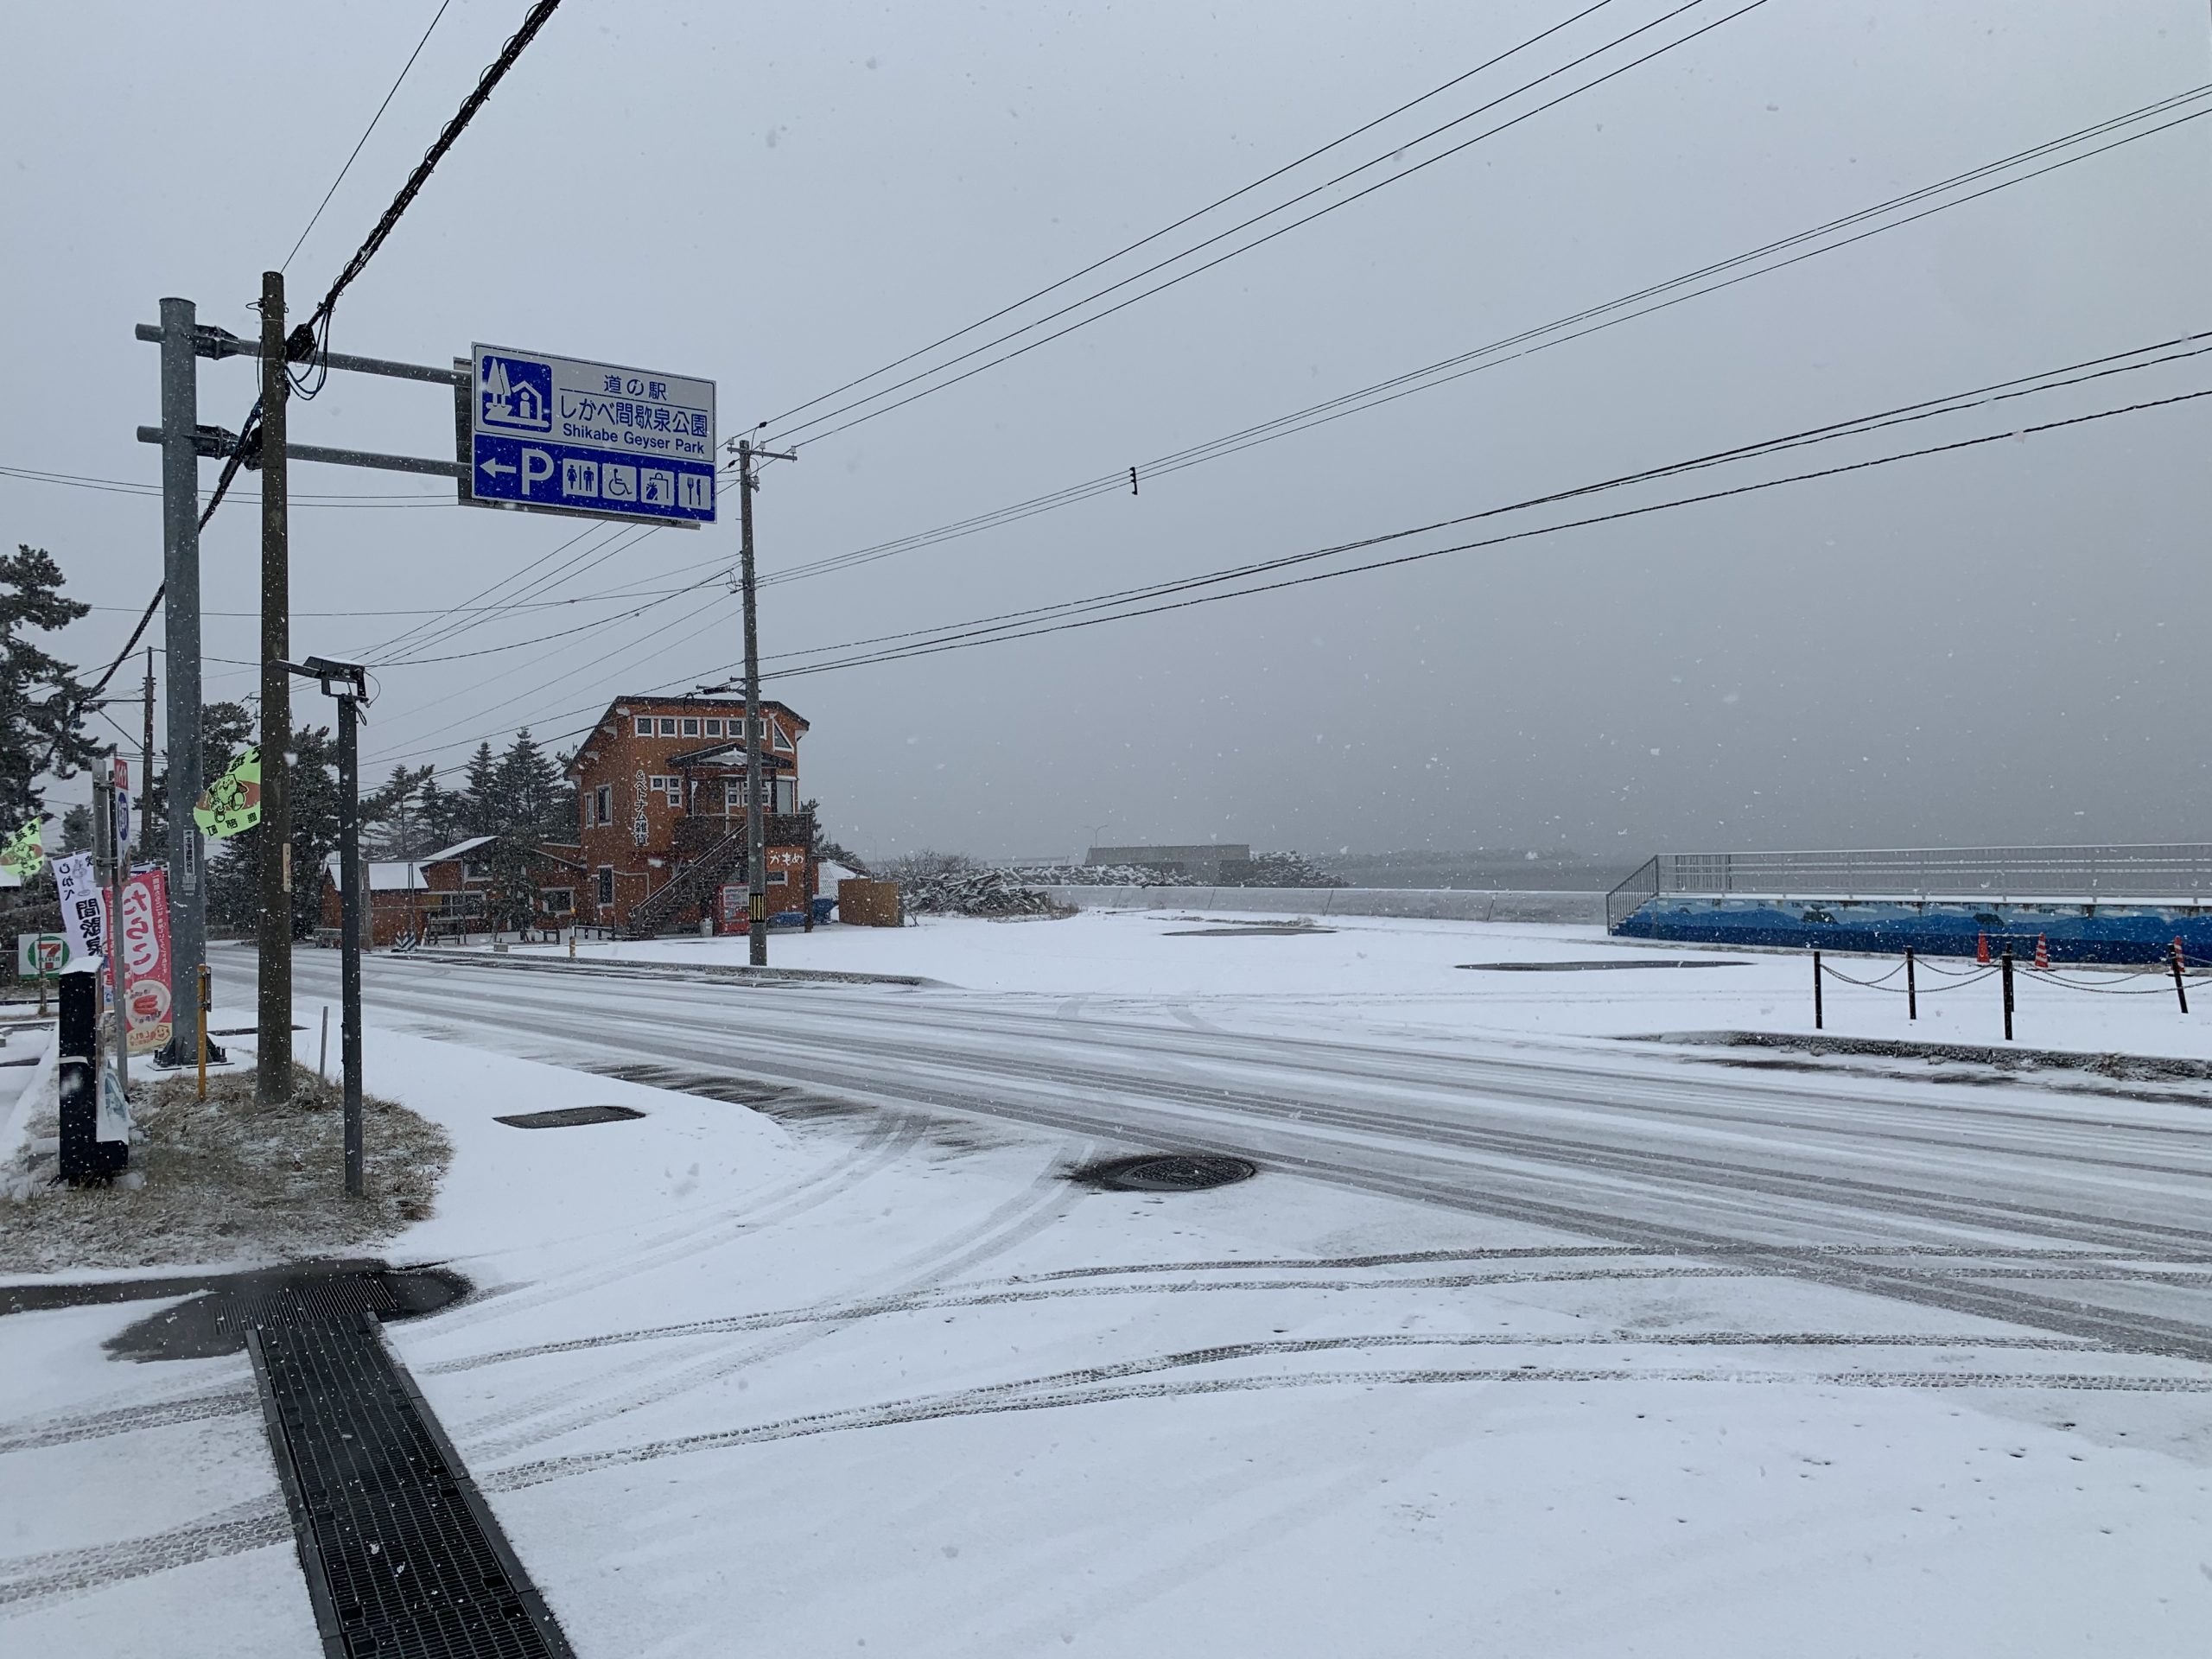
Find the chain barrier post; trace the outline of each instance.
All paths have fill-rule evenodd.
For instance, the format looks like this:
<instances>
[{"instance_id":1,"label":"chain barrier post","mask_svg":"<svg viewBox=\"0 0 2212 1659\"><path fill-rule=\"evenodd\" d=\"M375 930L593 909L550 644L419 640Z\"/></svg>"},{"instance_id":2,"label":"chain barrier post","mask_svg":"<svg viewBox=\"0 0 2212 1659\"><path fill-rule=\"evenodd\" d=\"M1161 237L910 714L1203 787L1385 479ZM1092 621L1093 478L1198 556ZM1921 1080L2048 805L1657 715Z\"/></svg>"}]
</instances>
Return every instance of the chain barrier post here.
<instances>
[{"instance_id":1,"label":"chain barrier post","mask_svg":"<svg viewBox=\"0 0 2212 1659\"><path fill-rule=\"evenodd\" d=\"M1822 994L1822 973L1821 953L1817 949L1812 954L1815 1023L1816 1030L1824 1029L1824 1014Z\"/></svg>"},{"instance_id":2,"label":"chain barrier post","mask_svg":"<svg viewBox=\"0 0 2212 1659\"><path fill-rule=\"evenodd\" d=\"M2181 1014L2186 1014L2189 1011L2183 971L2183 949L2182 941L2177 935L2172 942L2171 957L2172 975Z\"/></svg>"},{"instance_id":3,"label":"chain barrier post","mask_svg":"<svg viewBox=\"0 0 2212 1659\"><path fill-rule=\"evenodd\" d=\"M2007 1042L2013 1040L2015 1001L2013 972L2013 953L2008 942L2004 947L2001 957L2001 970L2004 1037Z\"/></svg>"},{"instance_id":4,"label":"chain barrier post","mask_svg":"<svg viewBox=\"0 0 2212 1659\"><path fill-rule=\"evenodd\" d=\"M1916 963L1914 951L1909 946L1905 952L1905 969L1907 982L1908 1008L1909 1021L1916 1021L1917 1016Z\"/></svg>"}]
</instances>

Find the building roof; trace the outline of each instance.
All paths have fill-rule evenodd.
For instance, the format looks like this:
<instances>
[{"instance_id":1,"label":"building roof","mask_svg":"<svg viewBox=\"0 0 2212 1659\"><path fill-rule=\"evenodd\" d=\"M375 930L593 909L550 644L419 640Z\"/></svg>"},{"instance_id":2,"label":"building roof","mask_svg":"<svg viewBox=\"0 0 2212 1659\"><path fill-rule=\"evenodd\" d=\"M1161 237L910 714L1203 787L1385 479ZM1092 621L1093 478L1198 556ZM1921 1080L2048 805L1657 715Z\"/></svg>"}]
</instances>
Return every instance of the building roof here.
<instances>
[{"instance_id":1,"label":"building roof","mask_svg":"<svg viewBox=\"0 0 2212 1659\"><path fill-rule=\"evenodd\" d=\"M613 698L588 733L580 741L563 775L571 779L581 776L589 747L602 728L622 713L677 711L690 709L742 715L746 701L741 696L693 695L624 696ZM811 724L790 706L777 700L763 698L760 706L763 710L785 716L803 736Z\"/></svg>"},{"instance_id":2,"label":"building roof","mask_svg":"<svg viewBox=\"0 0 2212 1659\"><path fill-rule=\"evenodd\" d=\"M427 855L417 862L418 868L460 858L467 853L498 840L496 836L485 835L467 838Z\"/></svg>"},{"instance_id":3,"label":"building roof","mask_svg":"<svg viewBox=\"0 0 2212 1659\"><path fill-rule=\"evenodd\" d=\"M667 764L681 767L717 764L743 766L747 761L746 740L740 738L734 741L709 744L703 747L671 756ZM792 771L796 769L796 759L789 751L779 751L764 745L761 753L764 771Z\"/></svg>"},{"instance_id":4,"label":"building roof","mask_svg":"<svg viewBox=\"0 0 2212 1659\"><path fill-rule=\"evenodd\" d=\"M372 893L426 889L419 862L376 861L367 863L369 891ZM334 884L340 880L340 859L336 853L325 855L324 873Z\"/></svg>"}]
</instances>

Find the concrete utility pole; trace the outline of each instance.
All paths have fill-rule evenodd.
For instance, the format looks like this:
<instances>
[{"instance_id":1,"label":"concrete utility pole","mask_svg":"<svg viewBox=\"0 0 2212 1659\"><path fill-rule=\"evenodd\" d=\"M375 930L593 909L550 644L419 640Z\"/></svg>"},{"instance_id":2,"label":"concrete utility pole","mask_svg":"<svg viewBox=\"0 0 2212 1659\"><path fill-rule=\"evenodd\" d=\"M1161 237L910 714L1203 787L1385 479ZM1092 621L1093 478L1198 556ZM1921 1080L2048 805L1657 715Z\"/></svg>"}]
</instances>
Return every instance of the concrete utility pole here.
<instances>
[{"instance_id":1,"label":"concrete utility pole","mask_svg":"<svg viewBox=\"0 0 2212 1659\"><path fill-rule=\"evenodd\" d=\"M767 915L766 889L763 777L763 726L760 688L753 496L756 486L753 467L755 458L796 460L796 452L779 454L753 448L749 438L740 438L739 446L747 745L747 810L749 962L755 967L767 964Z\"/></svg>"},{"instance_id":2,"label":"concrete utility pole","mask_svg":"<svg viewBox=\"0 0 2212 1659\"><path fill-rule=\"evenodd\" d=\"M152 646L146 648L143 688L143 726L142 759L143 772L140 785L140 809L142 823L149 823L154 773L154 707L155 681Z\"/></svg>"},{"instance_id":3,"label":"concrete utility pole","mask_svg":"<svg viewBox=\"0 0 2212 1659\"><path fill-rule=\"evenodd\" d=\"M286 405L290 384L285 353L284 282L281 271L264 273L261 339L262 379L260 464L262 501L260 749L262 779L259 883L257 1101L270 1104L289 1100L292 1091L291 1000L292 886L288 747L289 741L289 600Z\"/></svg>"},{"instance_id":4,"label":"concrete utility pole","mask_svg":"<svg viewBox=\"0 0 2212 1659\"><path fill-rule=\"evenodd\" d=\"M165 637L168 658L167 723L169 835L168 852L168 897L174 985L195 984L205 959L205 899L200 830L190 815L202 791L201 654L195 328L196 308L189 299L165 298L160 303L160 368ZM189 1063L189 1046L181 1039L168 1046L162 1058L170 1065Z\"/></svg>"}]
</instances>

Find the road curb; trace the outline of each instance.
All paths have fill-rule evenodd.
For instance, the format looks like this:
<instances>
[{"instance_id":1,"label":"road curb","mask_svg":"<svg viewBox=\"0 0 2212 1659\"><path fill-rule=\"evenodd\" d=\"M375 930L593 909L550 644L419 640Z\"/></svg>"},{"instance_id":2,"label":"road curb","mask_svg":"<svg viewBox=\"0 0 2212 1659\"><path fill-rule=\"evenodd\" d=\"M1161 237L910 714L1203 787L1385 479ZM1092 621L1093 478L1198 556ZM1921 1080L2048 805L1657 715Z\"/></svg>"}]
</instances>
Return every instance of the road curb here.
<instances>
[{"instance_id":1,"label":"road curb","mask_svg":"<svg viewBox=\"0 0 2212 1659\"><path fill-rule=\"evenodd\" d=\"M1732 1030L1644 1034L1623 1039L1679 1046L1764 1048L1815 1054L1832 1053L1978 1063L2010 1070L2060 1069L2092 1072L2109 1077L2139 1080L2212 1081L2212 1061L2106 1052L2100 1052L2037 1048Z\"/></svg>"}]
</instances>

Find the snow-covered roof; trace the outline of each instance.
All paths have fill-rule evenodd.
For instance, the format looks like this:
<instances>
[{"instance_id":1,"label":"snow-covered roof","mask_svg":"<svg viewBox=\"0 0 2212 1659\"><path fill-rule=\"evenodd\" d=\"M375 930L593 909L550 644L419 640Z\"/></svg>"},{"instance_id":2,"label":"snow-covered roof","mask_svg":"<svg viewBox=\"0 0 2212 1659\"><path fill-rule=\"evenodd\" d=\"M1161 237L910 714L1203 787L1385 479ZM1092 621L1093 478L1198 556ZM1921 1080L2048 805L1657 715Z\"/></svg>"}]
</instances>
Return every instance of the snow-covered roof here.
<instances>
[{"instance_id":1,"label":"snow-covered roof","mask_svg":"<svg viewBox=\"0 0 2212 1659\"><path fill-rule=\"evenodd\" d=\"M486 835L467 838L426 856L418 861L418 868L457 858L496 840L497 836Z\"/></svg>"},{"instance_id":2,"label":"snow-covered roof","mask_svg":"<svg viewBox=\"0 0 2212 1659\"><path fill-rule=\"evenodd\" d=\"M371 893L413 890L425 891L427 887L421 864L393 860L393 861L368 861L369 889ZM327 855L324 863L325 872L333 883L339 882L340 871L338 854Z\"/></svg>"},{"instance_id":3,"label":"snow-covered roof","mask_svg":"<svg viewBox=\"0 0 2212 1659\"><path fill-rule=\"evenodd\" d=\"M838 882L847 880L865 880L859 873L832 861L823 861L818 866L818 880L823 889L833 891Z\"/></svg>"}]
</instances>

